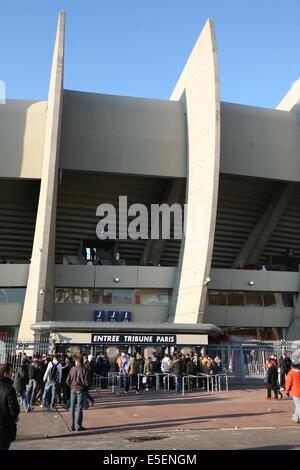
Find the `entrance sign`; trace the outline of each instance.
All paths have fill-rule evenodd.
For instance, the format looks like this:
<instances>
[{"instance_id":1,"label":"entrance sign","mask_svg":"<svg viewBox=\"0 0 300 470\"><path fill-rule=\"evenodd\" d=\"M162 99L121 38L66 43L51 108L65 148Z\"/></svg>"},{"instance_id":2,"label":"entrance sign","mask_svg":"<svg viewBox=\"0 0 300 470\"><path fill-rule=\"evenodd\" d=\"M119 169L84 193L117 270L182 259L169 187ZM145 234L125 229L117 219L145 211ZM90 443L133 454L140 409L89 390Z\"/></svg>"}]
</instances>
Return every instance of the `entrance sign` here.
<instances>
[{"instance_id":1,"label":"entrance sign","mask_svg":"<svg viewBox=\"0 0 300 470\"><path fill-rule=\"evenodd\" d=\"M164 334L160 335L152 334L127 334L105 333L93 333L91 336L91 343L94 344L151 344L176 345L176 335L170 335Z\"/></svg>"},{"instance_id":2,"label":"entrance sign","mask_svg":"<svg viewBox=\"0 0 300 470\"><path fill-rule=\"evenodd\" d=\"M119 322L130 322L132 319L131 312L129 311L107 311L107 312L103 310L95 310L93 314L93 318L94 322L107 322L107 321L112 323Z\"/></svg>"}]
</instances>

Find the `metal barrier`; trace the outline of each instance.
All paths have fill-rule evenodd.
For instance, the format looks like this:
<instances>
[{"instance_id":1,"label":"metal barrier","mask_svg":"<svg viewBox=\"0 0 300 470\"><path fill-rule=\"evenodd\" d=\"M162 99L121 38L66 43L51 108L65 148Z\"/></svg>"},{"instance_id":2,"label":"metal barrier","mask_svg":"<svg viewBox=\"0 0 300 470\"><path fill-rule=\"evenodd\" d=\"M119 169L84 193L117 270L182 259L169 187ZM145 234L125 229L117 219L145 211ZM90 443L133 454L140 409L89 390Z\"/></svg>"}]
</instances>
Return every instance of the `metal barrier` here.
<instances>
[{"instance_id":1,"label":"metal barrier","mask_svg":"<svg viewBox=\"0 0 300 470\"><path fill-rule=\"evenodd\" d=\"M141 377L143 382L143 378L146 377L147 380L146 381L144 384L145 384L148 390L149 387L149 380L150 378L150 381L153 376L155 379L155 389L158 390L159 390L159 386L156 375L158 374L151 373L141 374L139 372L138 377L138 389L140 392L140 379Z\"/></svg>"},{"instance_id":2,"label":"metal barrier","mask_svg":"<svg viewBox=\"0 0 300 470\"><path fill-rule=\"evenodd\" d=\"M182 396L186 395L185 394L185 384L187 384L187 390L191 389L190 388L190 380L195 380L196 384L196 389L199 390L199 379L206 380L206 387L207 393L212 393L212 394L216 391L221 392L222 388L222 380L224 378L226 391L230 390L229 389L228 384L228 376L224 372L219 374L209 375L208 374L186 375L182 377Z\"/></svg>"},{"instance_id":3,"label":"metal barrier","mask_svg":"<svg viewBox=\"0 0 300 470\"><path fill-rule=\"evenodd\" d=\"M96 374L94 374L93 378L92 385L91 389L97 390L101 390L108 387L108 377L103 376ZM104 387L102 386L103 382L107 382L107 387Z\"/></svg>"}]
</instances>

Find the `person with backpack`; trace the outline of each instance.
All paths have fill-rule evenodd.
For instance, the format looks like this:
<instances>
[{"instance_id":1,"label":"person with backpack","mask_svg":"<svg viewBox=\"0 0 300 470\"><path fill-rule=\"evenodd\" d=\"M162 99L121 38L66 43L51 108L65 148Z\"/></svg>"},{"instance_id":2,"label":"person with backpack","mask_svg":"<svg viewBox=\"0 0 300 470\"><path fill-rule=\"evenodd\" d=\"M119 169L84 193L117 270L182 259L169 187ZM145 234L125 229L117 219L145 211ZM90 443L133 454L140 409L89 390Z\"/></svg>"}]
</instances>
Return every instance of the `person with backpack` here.
<instances>
[{"instance_id":1,"label":"person with backpack","mask_svg":"<svg viewBox=\"0 0 300 470\"><path fill-rule=\"evenodd\" d=\"M44 375L43 380L45 384L44 391L42 399L41 408L46 407L47 399L48 394L51 393L50 409L54 409L56 395L57 389L57 384L61 383L62 373L62 367L58 359L60 359L56 353L48 364L48 366Z\"/></svg>"},{"instance_id":2,"label":"person with backpack","mask_svg":"<svg viewBox=\"0 0 300 470\"><path fill-rule=\"evenodd\" d=\"M32 361L29 365L28 369L29 381L27 391L27 398L30 408L32 408L35 402L38 388L41 378L42 369L41 368L40 358L39 355L34 355Z\"/></svg>"}]
</instances>

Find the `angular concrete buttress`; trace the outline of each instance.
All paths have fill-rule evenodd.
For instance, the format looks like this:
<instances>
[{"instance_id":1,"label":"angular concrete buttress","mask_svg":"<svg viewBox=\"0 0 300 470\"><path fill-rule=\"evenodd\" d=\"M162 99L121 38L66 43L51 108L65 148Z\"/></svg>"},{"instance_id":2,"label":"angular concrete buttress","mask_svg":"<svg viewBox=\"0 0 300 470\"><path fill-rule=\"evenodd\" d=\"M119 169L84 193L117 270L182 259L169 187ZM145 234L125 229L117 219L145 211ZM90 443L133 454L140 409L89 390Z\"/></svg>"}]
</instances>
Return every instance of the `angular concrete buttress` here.
<instances>
[{"instance_id":1,"label":"angular concrete buttress","mask_svg":"<svg viewBox=\"0 0 300 470\"><path fill-rule=\"evenodd\" d=\"M186 229L184 238L181 245L181 250L169 313L169 320L178 323L195 323L202 322L207 290L206 279L209 277L214 239L217 205L219 174L220 150L220 106L217 56L213 22L208 19L171 96L171 100L180 100L186 115L187 141L187 178L186 201L188 205L186 216Z\"/></svg>"},{"instance_id":2,"label":"angular concrete buttress","mask_svg":"<svg viewBox=\"0 0 300 470\"><path fill-rule=\"evenodd\" d=\"M284 111L291 111L296 113L300 118L300 79L296 80L292 87L277 106L276 109ZM296 304L294 308L292 317L291 322L287 330L285 337L287 341L299 340L300 336L300 292L298 292L298 296Z\"/></svg>"},{"instance_id":3,"label":"angular concrete buttress","mask_svg":"<svg viewBox=\"0 0 300 470\"><path fill-rule=\"evenodd\" d=\"M22 318L19 331L19 338L28 339L34 338L30 325L38 321L51 320L54 309L54 273L55 251L55 233L59 155L60 135L63 91L64 32L65 14L60 11L54 51L53 55L49 88L43 159L40 191L31 262Z\"/></svg>"},{"instance_id":4,"label":"angular concrete buttress","mask_svg":"<svg viewBox=\"0 0 300 470\"><path fill-rule=\"evenodd\" d=\"M294 83L290 89L280 102L276 107L277 110L288 111L290 111L298 105L300 104L300 79L299 79L294 82Z\"/></svg>"}]
</instances>

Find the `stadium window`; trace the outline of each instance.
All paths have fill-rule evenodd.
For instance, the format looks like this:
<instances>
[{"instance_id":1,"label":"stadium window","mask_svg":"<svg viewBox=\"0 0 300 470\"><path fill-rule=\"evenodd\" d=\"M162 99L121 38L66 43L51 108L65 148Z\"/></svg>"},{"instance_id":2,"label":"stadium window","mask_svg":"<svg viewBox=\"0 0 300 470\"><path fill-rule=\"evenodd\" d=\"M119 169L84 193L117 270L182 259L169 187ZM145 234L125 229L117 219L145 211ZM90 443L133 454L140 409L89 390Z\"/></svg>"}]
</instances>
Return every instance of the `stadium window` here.
<instances>
[{"instance_id":1,"label":"stadium window","mask_svg":"<svg viewBox=\"0 0 300 470\"><path fill-rule=\"evenodd\" d=\"M228 295L228 306L245 306L245 292L240 291L238 292L228 292L227 297Z\"/></svg>"},{"instance_id":2,"label":"stadium window","mask_svg":"<svg viewBox=\"0 0 300 470\"><path fill-rule=\"evenodd\" d=\"M260 292L251 292L247 291L245 294L246 301L246 305L249 306L262 306L263 304L262 293Z\"/></svg>"},{"instance_id":3,"label":"stadium window","mask_svg":"<svg viewBox=\"0 0 300 470\"><path fill-rule=\"evenodd\" d=\"M209 301L209 305L221 305L226 306L227 304L227 295L222 291L209 291L208 294Z\"/></svg>"}]
</instances>

